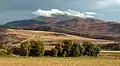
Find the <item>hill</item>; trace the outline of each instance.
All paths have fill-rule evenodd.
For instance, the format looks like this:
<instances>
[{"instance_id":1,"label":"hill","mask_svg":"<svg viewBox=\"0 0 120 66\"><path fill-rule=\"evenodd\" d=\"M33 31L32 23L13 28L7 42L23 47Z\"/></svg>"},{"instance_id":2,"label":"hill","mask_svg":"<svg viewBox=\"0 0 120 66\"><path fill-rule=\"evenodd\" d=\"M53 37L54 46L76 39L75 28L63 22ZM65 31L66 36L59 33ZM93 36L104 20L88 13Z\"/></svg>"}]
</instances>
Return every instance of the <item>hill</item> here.
<instances>
[{"instance_id":1,"label":"hill","mask_svg":"<svg viewBox=\"0 0 120 66\"><path fill-rule=\"evenodd\" d=\"M28 20L23 20L10 22L5 24L0 27L5 28L9 28L20 29L35 30L50 31L56 32L65 33L78 36L86 37L96 39L101 39L114 40L119 41L120 39L120 23L118 22L106 22L98 19L90 18L85 18L73 17L69 18L68 16L60 15L59 18L57 14L57 17L44 17L42 16L38 17ZM65 17L64 19L61 17Z\"/></svg>"},{"instance_id":2,"label":"hill","mask_svg":"<svg viewBox=\"0 0 120 66\"><path fill-rule=\"evenodd\" d=\"M5 45L12 47L10 46L15 47L19 47L21 42L27 41L30 40L39 40L43 42L45 46L46 49L48 49L55 46L57 44L63 41L64 40L74 40L72 41L77 42L90 41L96 44L102 44L115 43L113 41L105 40L93 39L81 37L67 34L54 32L39 31L25 30L20 30L10 29L6 29L6 31L2 33L5 35L5 36L4 37L2 34L2 38L3 36L4 40L3 44L7 44ZM8 38L5 38L5 37L6 36Z\"/></svg>"}]
</instances>

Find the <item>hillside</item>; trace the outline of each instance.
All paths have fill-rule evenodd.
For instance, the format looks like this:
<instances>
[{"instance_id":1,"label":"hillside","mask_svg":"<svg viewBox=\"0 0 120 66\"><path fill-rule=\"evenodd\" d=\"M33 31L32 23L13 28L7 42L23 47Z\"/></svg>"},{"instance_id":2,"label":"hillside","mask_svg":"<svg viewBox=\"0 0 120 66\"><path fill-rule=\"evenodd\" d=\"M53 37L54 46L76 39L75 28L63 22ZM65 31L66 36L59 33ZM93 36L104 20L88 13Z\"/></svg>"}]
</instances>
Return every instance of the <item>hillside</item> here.
<instances>
[{"instance_id":1,"label":"hillside","mask_svg":"<svg viewBox=\"0 0 120 66\"><path fill-rule=\"evenodd\" d=\"M68 19L68 17L67 16L53 17L43 17L42 16L28 20L23 20L10 22L5 24L1 26L0 27L5 28L23 29L31 30L35 30L50 31L56 32L65 33L78 36L86 37L95 39L99 39L114 40L119 41L120 39L120 23L118 22L106 22L98 19L88 18L84 18L72 17ZM63 19L64 18L59 18L62 17L67 17Z\"/></svg>"},{"instance_id":2,"label":"hillside","mask_svg":"<svg viewBox=\"0 0 120 66\"><path fill-rule=\"evenodd\" d=\"M7 29L5 33L6 33L7 37L7 39L5 39L7 43L3 43L6 44L9 46L14 46L15 48L15 46L19 47L21 45L19 43L30 40L39 40L43 42L45 46L46 50L47 49L51 47L53 47L57 44L63 41L64 40L74 40L72 41L77 42L90 41L96 44L102 44L115 43L113 41L105 40L93 39L87 38L76 36L71 35L62 33L50 32L43 31L39 31L25 30L19 30L11 29Z\"/></svg>"},{"instance_id":3,"label":"hillside","mask_svg":"<svg viewBox=\"0 0 120 66\"><path fill-rule=\"evenodd\" d=\"M120 34L120 27L119 29L120 23L116 22L106 22L98 20L93 19L89 20L91 19L84 19L80 18L82 19L74 19L62 21L56 23L56 26L58 26L69 29L70 30L72 30L76 32L83 33L88 33L92 35L99 35L108 36L112 36L117 37L115 36L120 36L119 32Z\"/></svg>"}]
</instances>

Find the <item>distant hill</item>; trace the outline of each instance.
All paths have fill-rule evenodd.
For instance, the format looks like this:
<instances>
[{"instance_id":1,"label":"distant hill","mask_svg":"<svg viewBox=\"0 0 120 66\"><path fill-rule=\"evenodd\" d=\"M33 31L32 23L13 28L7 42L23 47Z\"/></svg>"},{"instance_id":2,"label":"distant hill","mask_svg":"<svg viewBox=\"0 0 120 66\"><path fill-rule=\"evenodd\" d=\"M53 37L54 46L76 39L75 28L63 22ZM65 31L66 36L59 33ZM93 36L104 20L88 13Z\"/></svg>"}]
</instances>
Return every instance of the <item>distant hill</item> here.
<instances>
[{"instance_id":1,"label":"distant hill","mask_svg":"<svg viewBox=\"0 0 120 66\"><path fill-rule=\"evenodd\" d=\"M1 26L3 27L14 28L22 26L25 26L37 24L47 24L47 23L43 21L39 21L30 19L31 20L23 20L10 22L3 25Z\"/></svg>"},{"instance_id":2,"label":"distant hill","mask_svg":"<svg viewBox=\"0 0 120 66\"><path fill-rule=\"evenodd\" d=\"M28 20L23 20L10 22L5 24L1 26L0 27L5 28L23 29L32 30L36 30L51 31L57 32L66 33L74 35L86 37L98 39L103 39L116 40L120 40L119 38L120 36L120 23L118 22L106 22L102 20L91 18L82 18L69 16L61 15L55 15L55 17L44 17L42 16L38 17Z\"/></svg>"}]
</instances>

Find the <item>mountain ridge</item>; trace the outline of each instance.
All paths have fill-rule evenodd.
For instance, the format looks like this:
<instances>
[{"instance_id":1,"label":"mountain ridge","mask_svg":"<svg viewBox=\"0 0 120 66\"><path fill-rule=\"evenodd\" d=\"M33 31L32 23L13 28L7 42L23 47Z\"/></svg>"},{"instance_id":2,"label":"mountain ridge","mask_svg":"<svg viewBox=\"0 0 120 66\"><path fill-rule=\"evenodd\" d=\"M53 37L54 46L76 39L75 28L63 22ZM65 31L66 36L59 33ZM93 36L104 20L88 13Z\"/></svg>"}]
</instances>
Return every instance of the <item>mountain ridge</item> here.
<instances>
[{"instance_id":1,"label":"mountain ridge","mask_svg":"<svg viewBox=\"0 0 120 66\"><path fill-rule=\"evenodd\" d=\"M110 38L112 39L114 37L120 37L120 23L118 22L106 22L102 20L93 18L80 18L76 17L68 19L62 18L64 19L62 19L55 17L42 17L44 16L40 17L42 16L28 20L23 20L10 22L3 25L2 26L2 27L7 28L21 29L34 30L38 30L51 31L65 33L76 35L84 36L85 34L85 37L89 37L92 36L92 39L95 35L95 38L100 38L102 36L112 37ZM65 17L67 17L66 15ZM99 35L100 37L98 37Z\"/></svg>"}]
</instances>

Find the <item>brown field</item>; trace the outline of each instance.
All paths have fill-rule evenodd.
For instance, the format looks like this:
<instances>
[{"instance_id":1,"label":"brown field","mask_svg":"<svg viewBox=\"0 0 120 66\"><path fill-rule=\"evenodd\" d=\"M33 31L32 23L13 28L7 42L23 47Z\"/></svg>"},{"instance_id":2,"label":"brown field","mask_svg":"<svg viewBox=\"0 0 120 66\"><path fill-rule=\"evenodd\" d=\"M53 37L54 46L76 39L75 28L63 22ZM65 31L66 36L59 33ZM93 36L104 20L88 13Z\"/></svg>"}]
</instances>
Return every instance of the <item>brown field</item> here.
<instances>
[{"instance_id":1,"label":"brown field","mask_svg":"<svg viewBox=\"0 0 120 66\"><path fill-rule=\"evenodd\" d=\"M102 58L98 58L100 57L97 58L92 57L94 58L91 57L80 57L76 58L78 57L72 58L61 58L47 57L43 57L39 58L0 58L0 66L120 66L120 59L116 59Z\"/></svg>"},{"instance_id":2,"label":"brown field","mask_svg":"<svg viewBox=\"0 0 120 66\"><path fill-rule=\"evenodd\" d=\"M100 55L104 57L111 58L119 58L120 60L120 51L101 51Z\"/></svg>"},{"instance_id":3,"label":"brown field","mask_svg":"<svg viewBox=\"0 0 120 66\"><path fill-rule=\"evenodd\" d=\"M87 38L76 36L66 34L53 32L39 31L26 30L22 30L8 29L7 32L8 34L15 35L19 37L25 38L27 38L22 41L21 42L29 40L39 40L43 42L45 46L45 49L52 49L50 48L54 47L54 45L59 43L63 41L64 40L72 40L76 42L89 41L90 41L96 44L102 44L115 43L113 41L105 40L101 40L95 39ZM21 44L17 43L19 44L15 44L12 46L18 46Z\"/></svg>"},{"instance_id":4,"label":"brown field","mask_svg":"<svg viewBox=\"0 0 120 66\"><path fill-rule=\"evenodd\" d=\"M82 37L71 35L70 35L62 33L50 32L43 31L39 31L25 30L18 30L8 29L8 33L11 34L15 34L15 35L27 38L27 40L35 40L48 41L61 40L75 40L88 41L96 41L100 42L98 41L103 42L114 42L112 41L106 40L102 40L87 38Z\"/></svg>"},{"instance_id":5,"label":"brown field","mask_svg":"<svg viewBox=\"0 0 120 66\"><path fill-rule=\"evenodd\" d=\"M58 57L25 57L27 58L23 57L6 57L6 56L4 57L0 56L0 66L120 66L120 52L116 51L117 52L111 51L101 51L100 57L94 58L96 57L60 57L62 58ZM65 34L53 32L38 31L24 30L18 30L8 29L7 32L9 34L24 38L25 38L25 39L21 41L21 42L29 40L39 40L43 42L44 42L45 46L45 49L49 49L54 47L53 46L52 44L56 44L64 40L82 41L90 41L95 43L96 44L102 43L105 44L109 43L113 43L113 41L105 40L99 40L87 38L81 37ZM19 43L15 44L12 44L12 46L18 46L21 44Z\"/></svg>"}]
</instances>

